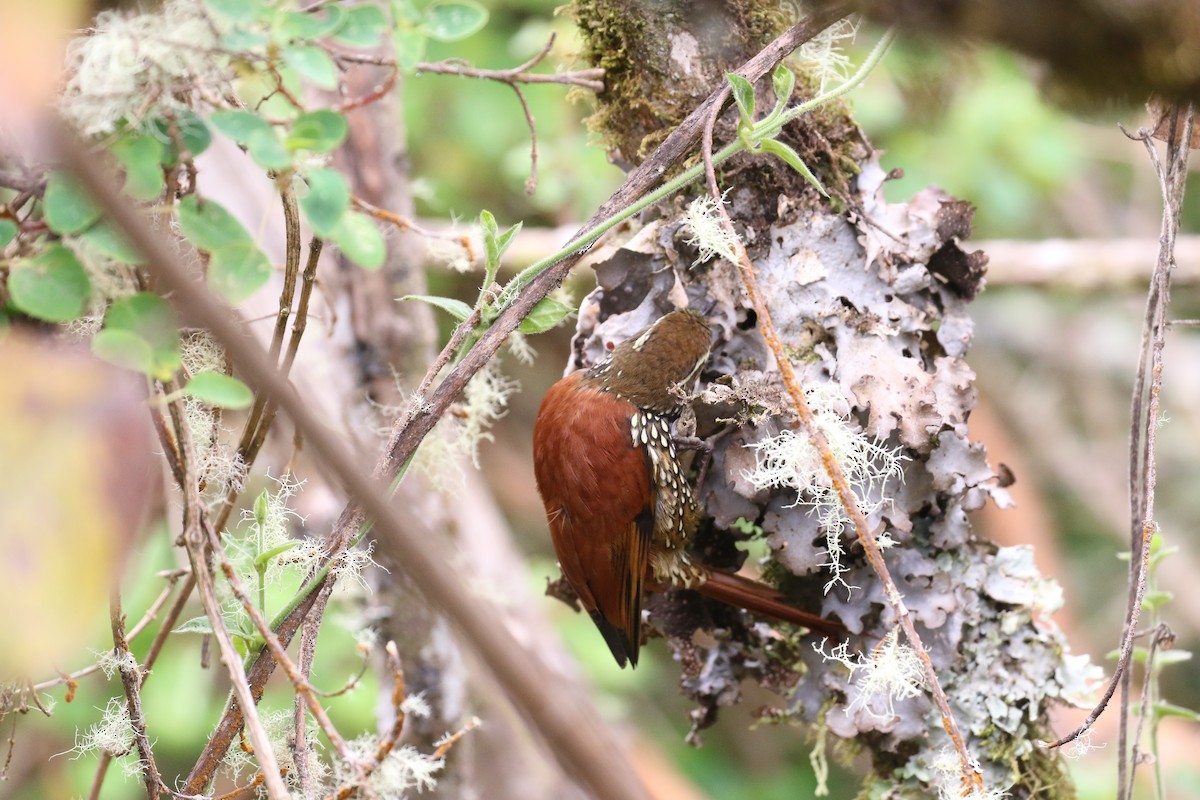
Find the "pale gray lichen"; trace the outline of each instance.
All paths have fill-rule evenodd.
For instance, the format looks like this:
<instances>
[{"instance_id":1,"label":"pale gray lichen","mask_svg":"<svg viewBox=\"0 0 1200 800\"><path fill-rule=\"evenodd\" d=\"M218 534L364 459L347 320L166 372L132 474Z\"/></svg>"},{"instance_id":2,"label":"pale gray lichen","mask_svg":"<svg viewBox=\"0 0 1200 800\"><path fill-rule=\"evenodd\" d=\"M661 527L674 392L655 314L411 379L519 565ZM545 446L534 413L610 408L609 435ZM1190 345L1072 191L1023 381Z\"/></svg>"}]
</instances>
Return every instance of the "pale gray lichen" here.
<instances>
[{"instance_id":1,"label":"pale gray lichen","mask_svg":"<svg viewBox=\"0 0 1200 800\"><path fill-rule=\"evenodd\" d=\"M1057 785L1057 797L1070 794L1056 756L1033 746L1045 733L1049 705L1078 701L1093 673L1086 659L1070 656L1063 636L1048 616L1062 599L1054 583L1038 576L1027 550L998 547L973 535L968 514L990 500L1003 508L1011 503L982 446L969 440L967 420L975 401L974 374L963 359L973 334L967 304L982 289L984 256L959 249L958 240L968 234L971 208L934 188L921 191L907 203L886 203L881 190L885 175L873 155L863 160L844 215L782 196L772 204L737 186L729 203L791 361L805 390L830 394L842 424L880 449L872 454L879 493L863 506L872 533L891 545L883 554L993 794L1027 797L1031 787ZM700 435L717 435L706 480L697 493L705 518L694 544L706 562L736 569L744 555L732 546L748 522L761 526L772 553L762 568L799 602L841 620L852 633L851 649L868 655L898 622L849 528L838 535L847 554L841 578L855 590L820 591L828 579L828 521L804 506L816 496L789 480L749 480L760 465L751 448L794 427L788 400L732 264L718 260L694 267L685 219L679 214L651 221L620 248L611 247L595 267L599 286L581 305L572 368L596 363L608 349L677 305L704 309L717 339L695 405ZM648 626L665 633L681 667L683 689L700 704L693 716L695 730L712 723L718 707L741 699L740 681L750 677L788 697L778 715L823 722L828 734L871 753L879 786L890 797L930 797L953 782L939 759L950 742L926 693L896 692L888 703L872 702L848 678L845 664L824 659L806 643L772 625L705 603L683 591L647 599ZM903 454L905 460L889 468L887 453ZM754 216L773 204L777 212L766 220ZM713 635L693 637L702 626Z\"/></svg>"}]
</instances>

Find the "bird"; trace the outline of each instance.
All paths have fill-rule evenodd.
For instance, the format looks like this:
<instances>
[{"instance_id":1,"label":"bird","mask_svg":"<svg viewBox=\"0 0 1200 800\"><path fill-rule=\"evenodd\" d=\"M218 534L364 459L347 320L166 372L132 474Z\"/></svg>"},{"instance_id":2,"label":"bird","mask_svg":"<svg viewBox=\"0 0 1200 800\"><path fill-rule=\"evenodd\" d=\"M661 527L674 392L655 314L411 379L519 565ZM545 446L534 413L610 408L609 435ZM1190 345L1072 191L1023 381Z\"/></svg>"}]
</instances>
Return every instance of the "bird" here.
<instances>
[{"instance_id":1,"label":"bird","mask_svg":"<svg viewBox=\"0 0 1200 800\"><path fill-rule=\"evenodd\" d=\"M692 559L687 549L701 518L671 430L709 357L713 333L705 317L691 308L674 309L612 349L605 359L589 368L574 371L551 386L540 405L533 432L534 472L560 568L599 630L620 668L638 665L643 591L672 587L689 588L726 603L832 636L844 631L840 624L789 606L778 590L738 575L710 568Z\"/></svg>"}]
</instances>

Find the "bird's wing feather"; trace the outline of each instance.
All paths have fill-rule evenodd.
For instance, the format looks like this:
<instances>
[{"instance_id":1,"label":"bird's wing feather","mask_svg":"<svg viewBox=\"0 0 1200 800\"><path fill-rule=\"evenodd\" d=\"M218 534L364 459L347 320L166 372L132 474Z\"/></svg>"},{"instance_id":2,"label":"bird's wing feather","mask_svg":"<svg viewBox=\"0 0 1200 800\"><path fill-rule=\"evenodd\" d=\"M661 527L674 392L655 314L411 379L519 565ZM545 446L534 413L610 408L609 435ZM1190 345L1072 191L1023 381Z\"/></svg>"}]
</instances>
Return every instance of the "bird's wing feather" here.
<instances>
[{"instance_id":1,"label":"bird's wing feather","mask_svg":"<svg viewBox=\"0 0 1200 800\"><path fill-rule=\"evenodd\" d=\"M548 516L553 542L564 574L595 621L618 662L636 664L639 647L642 585L649 557L654 505L644 453L632 444L629 419L635 408L613 395L580 384L578 373L550 387L535 425L535 474ZM558 395L560 391L576 393L568 399Z\"/></svg>"}]
</instances>

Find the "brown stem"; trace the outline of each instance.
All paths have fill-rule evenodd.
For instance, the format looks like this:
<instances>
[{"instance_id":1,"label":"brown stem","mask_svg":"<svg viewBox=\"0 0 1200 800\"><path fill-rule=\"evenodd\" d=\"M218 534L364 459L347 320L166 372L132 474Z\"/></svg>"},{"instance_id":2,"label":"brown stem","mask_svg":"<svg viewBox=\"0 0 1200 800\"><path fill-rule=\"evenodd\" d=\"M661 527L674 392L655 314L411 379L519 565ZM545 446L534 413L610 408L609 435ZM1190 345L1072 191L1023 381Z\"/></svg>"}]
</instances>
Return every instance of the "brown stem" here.
<instances>
[{"instance_id":1,"label":"brown stem","mask_svg":"<svg viewBox=\"0 0 1200 800\"><path fill-rule=\"evenodd\" d=\"M197 486L190 430L179 401L169 403L184 472L183 504L184 514L182 535L205 613L209 620L238 703L242 707L245 725L263 775L268 795L273 800L287 800L290 796L282 779L270 742L262 725L242 663L224 623L222 611L211 576L205 546L215 541L216 552L223 556L223 549L206 518ZM136 216L136 211L131 205L128 210Z\"/></svg>"},{"instance_id":2,"label":"brown stem","mask_svg":"<svg viewBox=\"0 0 1200 800\"><path fill-rule=\"evenodd\" d=\"M1189 105L1176 110L1175 122L1182 120L1182 125L1172 123L1165 170L1160 162L1149 130L1141 130L1136 137L1143 141L1160 182L1163 199L1163 209L1158 255L1148 293L1141 350L1131 405L1130 462L1130 591L1117 666L1103 696L1082 724L1065 736L1046 746L1056 748L1073 741L1090 729L1105 709L1119 686L1123 697L1120 721L1118 775L1119 797L1124 797L1124 788L1127 784L1127 756L1128 701L1132 677L1129 670L1137 627L1146 590L1151 540L1158 527L1154 517L1156 477L1156 444L1160 413L1160 399L1171 273L1175 262L1175 245L1186 181L1189 147L1194 121L1194 107Z\"/></svg>"},{"instance_id":3,"label":"brown stem","mask_svg":"<svg viewBox=\"0 0 1200 800\"><path fill-rule=\"evenodd\" d=\"M142 683L142 675L130 650L125 629L125 619L121 606L119 586L114 586L110 595L110 620L115 652L120 662L118 668L126 698L126 706L140 763L140 769L146 789L148 800L155 800L160 794L163 784L147 734L147 725L141 704L140 691Z\"/></svg>"}]
</instances>

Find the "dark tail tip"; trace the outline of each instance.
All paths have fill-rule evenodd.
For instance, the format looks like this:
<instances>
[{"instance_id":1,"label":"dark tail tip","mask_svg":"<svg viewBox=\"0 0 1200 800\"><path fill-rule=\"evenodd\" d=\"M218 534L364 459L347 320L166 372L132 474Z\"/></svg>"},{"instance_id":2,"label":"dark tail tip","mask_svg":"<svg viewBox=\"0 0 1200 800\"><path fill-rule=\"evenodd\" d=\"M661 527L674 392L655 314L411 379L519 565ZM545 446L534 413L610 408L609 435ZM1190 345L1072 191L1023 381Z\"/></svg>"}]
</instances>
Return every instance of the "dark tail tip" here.
<instances>
[{"instance_id":1,"label":"dark tail tip","mask_svg":"<svg viewBox=\"0 0 1200 800\"><path fill-rule=\"evenodd\" d=\"M632 635L611 623L597 611L592 611L591 616L619 666L623 669L627 662L633 667L637 667L640 645L640 638L639 625L635 623Z\"/></svg>"}]
</instances>

